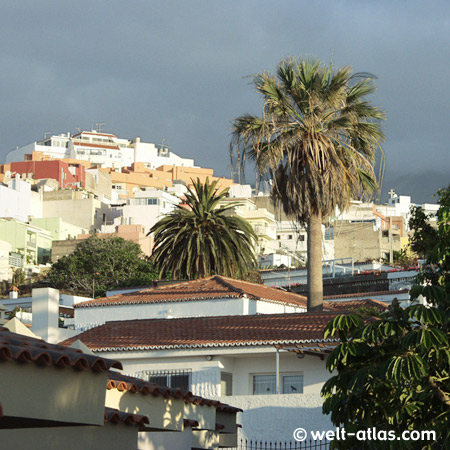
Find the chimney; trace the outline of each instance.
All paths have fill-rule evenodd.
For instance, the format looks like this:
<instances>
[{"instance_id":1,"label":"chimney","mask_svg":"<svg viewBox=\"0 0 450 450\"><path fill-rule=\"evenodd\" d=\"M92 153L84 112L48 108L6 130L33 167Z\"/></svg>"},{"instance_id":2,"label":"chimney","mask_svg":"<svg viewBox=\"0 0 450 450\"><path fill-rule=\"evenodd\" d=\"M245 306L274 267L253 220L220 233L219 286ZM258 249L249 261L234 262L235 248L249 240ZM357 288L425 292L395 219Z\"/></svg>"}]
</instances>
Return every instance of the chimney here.
<instances>
[{"instance_id":1,"label":"chimney","mask_svg":"<svg viewBox=\"0 0 450 450\"><path fill-rule=\"evenodd\" d=\"M32 290L32 331L46 341L52 343L57 343L59 335L59 290L51 288L36 288Z\"/></svg>"},{"instance_id":2,"label":"chimney","mask_svg":"<svg viewBox=\"0 0 450 450\"><path fill-rule=\"evenodd\" d=\"M19 290L17 286L11 286L11 288L9 290L9 298L11 299L18 298L19 296Z\"/></svg>"}]
</instances>

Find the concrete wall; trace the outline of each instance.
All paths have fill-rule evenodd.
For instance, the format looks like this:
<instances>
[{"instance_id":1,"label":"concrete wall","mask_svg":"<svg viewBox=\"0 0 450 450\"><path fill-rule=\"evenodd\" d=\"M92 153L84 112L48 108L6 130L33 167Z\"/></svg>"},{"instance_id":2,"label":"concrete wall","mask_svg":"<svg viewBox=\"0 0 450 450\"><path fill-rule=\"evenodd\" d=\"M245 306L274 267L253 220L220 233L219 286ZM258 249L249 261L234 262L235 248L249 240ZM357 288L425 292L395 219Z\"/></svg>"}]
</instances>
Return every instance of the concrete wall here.
<instances>
[{"instance_id":1,"label":"concrete wall","mask_svg":"<svg viewBox=\"0 0 450 450\"><path fill-rule=\"evenodd\" d=\"M138 431L138 427L120 424L106 424L103 426L88 426L54 427L0 430L0 440L3 449L11 449L56 450L64 449L69 450L89 449L102 450L109 450L113 449L128 450L136 450Z\"/></svg>"},{"instance_id":2,"label":"concrete wall","mask_svg":"<svg viewBox=\"0 0 450 450\"><path fill-rule=\"evenodd\" d=\"M53 194L52 191L44 194L43 211L43 218L61 217L63 221L77 226L92 232L97 229L105 222L110 221L110 209L107 205L93 198L70 198L52 199L54 197L46 194Z\"/></svg>"},{"instance_id":3,"label":"concrete wall","mask_svg":"<svg viewBox=\"0 0 450 450\"><path fill-rule=\"evenodd\" d=\"M59 259L64 256L71 254L75 250L76 246L80 241L73 239L68 239L66 240L61 240L53 241L52 246L52 263L55 263Z\"/></svg>"},{"instance_id":4,"label":"concrete wall","mask_svg":"<svg viewBox=\"0 0 450 450\"><path fill-rule=\"evenodd\" d=\"M88 169L86 172L86 185L85 187L88 192L91 192L99 196L104 196L111 197L112 183L112 179L111 174L105 172L97 169Z\"/></svg>"}]
</instances>

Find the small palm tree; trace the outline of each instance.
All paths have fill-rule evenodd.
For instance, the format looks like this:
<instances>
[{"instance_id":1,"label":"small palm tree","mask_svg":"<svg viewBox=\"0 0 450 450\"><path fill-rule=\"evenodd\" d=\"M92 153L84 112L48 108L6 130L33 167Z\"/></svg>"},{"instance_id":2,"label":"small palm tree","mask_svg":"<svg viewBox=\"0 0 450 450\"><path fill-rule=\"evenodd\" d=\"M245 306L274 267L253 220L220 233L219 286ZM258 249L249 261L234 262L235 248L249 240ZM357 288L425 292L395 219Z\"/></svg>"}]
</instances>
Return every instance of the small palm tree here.
<instances>
[{"instance_id":1,"label":"small palm tree","mask_svg":"<svg viewBox=\"0 0 450 450\"><path fill-rule=\"evenodd\" d=\"M186 208L182 205L156 223L151 229L148 234L154 233L154 247L152 255L160 269L159 277L163 277L170 273L173 279L193 279L218 274L226 276L241 278L246 276L250 271L256 267L256 261L253 246L257 238L250 224L239 217L233 217L226 214L235 204L220 207L219 203L228 193L228 189L218 192L217 185L217 180L210 184L208 178L204 184L198 179L193 184L193 190L189 189L186 195Z\"/></svg>"},{"instance_id":2,"label":"small palm tree","mask_svg":"<svg viewBox=\"0 0 450 450\"><path fill-rule=\"evenodd\" d=\"M374 170L375 153L384 137L379 122L385 117L382 111L364 99L375 90L373 76L366 74L352 74L351 67L342 67L334 70L332 65L324 65L317 59L282 60L274 77L267 73L254 76L254 84L264 100L262 117L247 114L235 119L232 124L233 137L231 144L232 156L236 152L241 162L248 156L253 159L260 174L273 180L271 194L275 204L282 205L285 213L295 217L299 223L306 225L308 234L308 310L321 310L323 301L321 231L322 222L338 207L344 211L349 200L374 191L377 185Z\"/></svg>"}]
</instances>

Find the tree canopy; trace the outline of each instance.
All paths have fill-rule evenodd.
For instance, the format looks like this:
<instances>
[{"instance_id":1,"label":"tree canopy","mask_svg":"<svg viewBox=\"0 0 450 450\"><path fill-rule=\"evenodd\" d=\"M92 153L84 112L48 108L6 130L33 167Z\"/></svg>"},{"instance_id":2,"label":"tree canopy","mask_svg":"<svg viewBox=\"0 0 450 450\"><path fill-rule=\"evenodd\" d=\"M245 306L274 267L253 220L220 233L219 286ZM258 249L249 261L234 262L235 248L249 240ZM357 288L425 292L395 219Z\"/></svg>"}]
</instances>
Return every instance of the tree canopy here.
<instances>
[{"instance_id":1,"label":"tree canopy","mask_svg":"<svg viewBox=\"0 0 450 450\"><path fill-rule=\"evenodd\" d=\"M158 273L152 261L142 253L140 246L134 242L125 240L119 237L99 238L96 234L89 238L78 243L74 252L59 259L52 267L46 277L46 281L56 288L80 295L87 296L104 296L107 290L120 286L141 285L150 285L153 280L157 279Z\"/></svg>"},{"instance_id":2,"label":"tree canopy","mask_svg":"<svg viewBox=\"0 0 450 450\"><path fill-rule=\"evenodd\" d=\"M236 203L220 207L220 202L228 195L228 188L219 192L217 188L217 180L210 184L208 178L204 184L198 179L193 183L194 189L188 189L185 205L178 205L177 209L165 216L153 226L149 233L154 233L154 249L152 255L160 269L159 276L165 276L171 272L173 279L192 279L204 277L216 274L240 278L245 277L256 265L256 261L253 247L256 237L251 225L240 217L227 215Z\"/></svg>"},{"instance_id":3,"label":"tree canopy","mask_svg":"<svg viewBox=\"0 0 450 450\"><path fill-rule=\"evenodd\" d=\"M325 336L338 336L342 343L331 353L326 366L337 373L327 381L322 390L324 398L324 412L331 415L331 419L334 424L345 428L347 432L355 432L373 427L379 430L394 430L399 437L404 430L416 431L435 430L436 440L418 442L405 440L360 442L355 440L337 441L333 444L337 448L411 449L428 448L450 448L450 339L450 188L439 191L440 205L437 220L437 228L433 228L421 208L415 208L410 223L415 233L412 242L412 250L421 251L427 259L427 264L419 275L417 285L413 287L410 293L412 300L424 297L426 304L414 303L403 309L395 300L388 312L372 318L355 315L337 316L327 327Z\"/></svg>"},{"instance_id":4,"label":"tree canopy","mask_svg":"<svg viewBox=\"0 0 450 450\"><path fill-rule=\"evenodd\" d=\"M318 59L301 59L285 59L279 63L275 76L268 73L256 75L253 80L257 91L263 98L263 110L261 116L246 114L234 119L232 123L233 138L231 144L231 153L242 165L247 157L253 159L261 176L270 179L272 183L271 195L275 203L282 206L286 214L294 216L299 223L307 225L308 237L308 310L322 309L323 296L321 247L322 243L321 226L323 219L334 211L337 205L343 211L351 198L359 198L365 193L372 193L377 185L373 167L376 151L384 137L379 121L385 118L383 111L367 102L366 97L375 91L374 77L368 74L353 74L351 67L334 68L332 64L326 66Z\"/></svg>"}]
</instances>

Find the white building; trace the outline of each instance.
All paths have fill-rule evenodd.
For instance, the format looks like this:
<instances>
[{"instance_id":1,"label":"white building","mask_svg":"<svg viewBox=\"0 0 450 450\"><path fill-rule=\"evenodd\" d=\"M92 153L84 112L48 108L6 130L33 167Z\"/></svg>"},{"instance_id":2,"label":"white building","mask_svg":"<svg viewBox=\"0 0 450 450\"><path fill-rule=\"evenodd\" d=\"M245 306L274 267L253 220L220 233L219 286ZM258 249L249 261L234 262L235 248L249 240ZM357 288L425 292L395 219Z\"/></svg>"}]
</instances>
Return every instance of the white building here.
<instances>
[{"instance_id":1,"label":"white building","mask_svg":"<svg viewBox=\"0 0 450 450\"><path fill-rule=\"evenodd\" d=\"M122 207L121 213L124 223L133 223L143 225L147 234L153 225L164 216L173 211L180 202L179 198L171 193L154 188L146 188L148 189L139 190L135 192L134 198L128 199L126 205Z\"/></svg>"},{"instance_id":2,"label":"white building","mask_svg":"<svg viewBox=\"0 0 450 450\"><path fill-rule=\"evenodd\" d=\"M155 169L162 165L172 165L194 167L194 160L180 157L165 147L158 147L154 144L141 142L139 136L132 140L120 138L113 134L94 131L83 131L73 135L69 133L50 136L41 141L32 143L20 148L13 150L7 154L6 163L23 161L25 155L34 152L41 152L46 156L57 159L68 158L88 161L101 167L119 168L129 166L133 163L138 162L148 163L148 168Z\"/></svg>"},{"instance_id":3,"label":"white building","mask_svg":"<svg viewBox=\"0 0 450 450\"><path fill-rule=\"evenodd\" d=\"M296 294L260 285L221 276L213 276L208 278L160 286L79 303L75 305L75 327L83 329L98 325L113 320L125 320L159 318L237 315L246 315L301 312L306 312L306 298Z\"/></svg>"},{"instance_id":4,"label":"white building","mask_svg":"<svg viewBox=\"0 0 450 450\"><path fill-rule=\"evenodd\" d=\"M4 184L0 184L0 217L11 218L24 222L28 221L30 216L37 217L42 217L42 198L40 194L31 190L31 186L28 182L21 180L20 175L16 175L16 177L8 181Z\"/></svg>"},{"instance_id":5,"label":"white building","mask_svg":"<svg viewBox=\"0 0 450 450\"><path fill-rule=\"evenodd\" d=\"M196 395L205 395L244 409L240 422L243 426L241 437L265 440L291 440L292 432L300 425L309 430L327 430L331 425L329 417L322 414L321 388L330 375L325 366L325 361L330 350L336 345L335 341L323 339L323 330L327 323L335 317L335 313L263 314L186 318L129 320L118 320L89 330L63 343L67 345L77 338L95 353L110 358L118 358L122 361L125 373L174 388L189 389ZM117 318L122 318L118 307Z\"/></svg>"}]
</instances>

